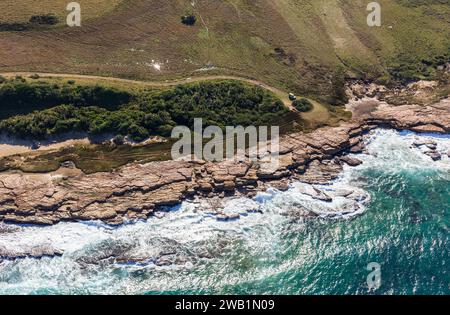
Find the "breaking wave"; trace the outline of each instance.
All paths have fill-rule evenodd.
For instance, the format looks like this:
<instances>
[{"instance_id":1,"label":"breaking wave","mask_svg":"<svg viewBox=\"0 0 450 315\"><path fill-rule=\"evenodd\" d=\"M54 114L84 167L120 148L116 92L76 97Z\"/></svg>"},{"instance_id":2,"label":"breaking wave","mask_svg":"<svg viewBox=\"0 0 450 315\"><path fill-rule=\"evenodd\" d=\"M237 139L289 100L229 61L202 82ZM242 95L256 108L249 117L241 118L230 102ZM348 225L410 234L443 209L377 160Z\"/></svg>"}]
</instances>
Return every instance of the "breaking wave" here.
<instances>
[{"instance_id":1,"label":"breaking wave","mask_svg":"<svg viewBox=\"0 0 450 315\"><path fill-rule=\"evenodd\" d=\"M402 214L411 211L411 202L416 202L407 185L426 175L431 183L448 183L450 176L450 138L446 136L424 135L386 130L377 130L366 137L367 152L353 156L365 162L357 167L345 167L341 176L329 185L312 185L296 182L285 192L271 189L252 198L231 198L188 201L177 207L158 212L150 219L113 228L98 222L76 223L62 223L49 227L0 225L0 294L109 294L206 293L269 293L286 294L367 293L365 264L373 260L373 255L390 261L389 244L397 242L388 236L392 224L399 230L410 228L403 220ZM446 237L433 237L436 241L431 252L448 247L448 203L435 224L447 232ZM383 293L409 293L413 284L405 280L404 284L388 283ZM438 198L450 198L449 186L438 192ZM436 162L427 154L430 147L442 157ZM437 292L449 292L437 279ZM395 201L388 198L402 200L401 208L393 205ZM420 292L421 286L415 283L415 290ZM430 228L425 233L432 233L434 229Z\"/></svg>"}]
</instances>

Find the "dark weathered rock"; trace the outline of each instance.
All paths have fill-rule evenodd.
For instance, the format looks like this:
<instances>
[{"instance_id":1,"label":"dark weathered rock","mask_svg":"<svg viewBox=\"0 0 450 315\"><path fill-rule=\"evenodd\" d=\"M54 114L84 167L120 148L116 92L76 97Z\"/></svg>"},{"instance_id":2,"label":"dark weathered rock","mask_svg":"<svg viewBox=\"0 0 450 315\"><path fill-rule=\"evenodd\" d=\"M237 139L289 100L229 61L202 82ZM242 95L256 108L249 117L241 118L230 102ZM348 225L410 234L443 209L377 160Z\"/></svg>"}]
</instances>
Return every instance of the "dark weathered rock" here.
<instances>
[{"instance_id":1,"label":"dark weathered rock","mask_svg":"<svg viewBox=\"0 0 450 315\"><path fill-rule=\"evenodd\" d=\"M420 148L425 146L431 150L436 150L437 146L437 143L434 141L430 139L425 139L421 140L417 140L412 144L416 147Z\"/></svg>"},{"instance_id":2,"label":"dark weathered rock","mask_svg":"<svg viewBox=\"0 0 450 315\"><path fill-rule=\"evenodd\" d=\"M361 165L363 162L360 160L356 158L354 158L347 156L345 156L340 158L341 161L349 165L350 166L355 167Z\"/></svg>"},{"instance_id":3,"label":"dark weathered rock","mask_svg":"<svg viewBox=\"0 0 450 315\"><path fill-rule=\"evenodd\" d=\"M438 161L442 159L442 155L438 152L434 151L430 151L425 153L427 156L431 157L433 161Z\"/></svg>"},{"instance_id":4,"label":"dark weathered rock","mask_svg":"<svg viewBox=\"0 0 450 315\"><path fill-rule=\"evenodd\" d=\"M282 181L276 181L272 183L271 182L271 187L272 187L279 190L280 191L285 191L289 190L289 182L285 180L280 180Z\"/></svg>"},{"instance_id":5,"label":"dark weathered rock","mask_svg":"<svg viewBox=\"0 0 450 315\"><path fill-rule=\"evenodd\" d=\"M364 150L364 145L360 143L357 144L352 147L351 148L349 152L355 154L362 153Z\"/></svg>"}]
</instances>

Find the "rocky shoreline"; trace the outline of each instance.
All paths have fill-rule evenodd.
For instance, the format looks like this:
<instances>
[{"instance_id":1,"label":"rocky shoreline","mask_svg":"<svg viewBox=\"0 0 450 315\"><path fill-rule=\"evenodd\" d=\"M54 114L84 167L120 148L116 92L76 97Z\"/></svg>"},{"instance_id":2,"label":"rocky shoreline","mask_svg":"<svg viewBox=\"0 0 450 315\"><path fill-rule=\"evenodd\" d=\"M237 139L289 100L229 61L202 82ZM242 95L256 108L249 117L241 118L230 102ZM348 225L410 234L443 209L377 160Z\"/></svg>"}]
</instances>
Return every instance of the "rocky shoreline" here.
<instances>
[{"instance_id":1,"label":"rocky shoreline","mask_svg":"<svg viewBox=\"0 0 450 315\"><path fill-rule=\"evenodd\" d=\"M62 221L78 221L99 220L112 225L121 225L127 220L144 219L156 213L161 207L177 205L186 199L197 196L208 198L232 195L252 196L270 186L282 190L288 189L289 183L293 180L314 184L325 184L338 177L346 163L351 166L359 165L362 161L346 156L350 153L361 153L364 149L363 136L373 129L380 128L391 128L399 130L409 130L420 133L450 133L450 98L436 104L425 106L412 105L392 106L380 102L368 112L355 116L351 121L334 128L322 128L308 134L298 133L288 135L280 139L280 165L276 169L262 161L256 163L229 161L218 163L207 163L200 161L178 161L152 162L144 165L131 164L111 173L84 174L73 177L38 177L22 173L2 173L0 179L0 222L22 224L52 225ZM440 159L430 143L418 144L417 147L429 147L428 154L432 159ZM230 219L223 216L217 219Z\"/></svg>"}]
</instances>

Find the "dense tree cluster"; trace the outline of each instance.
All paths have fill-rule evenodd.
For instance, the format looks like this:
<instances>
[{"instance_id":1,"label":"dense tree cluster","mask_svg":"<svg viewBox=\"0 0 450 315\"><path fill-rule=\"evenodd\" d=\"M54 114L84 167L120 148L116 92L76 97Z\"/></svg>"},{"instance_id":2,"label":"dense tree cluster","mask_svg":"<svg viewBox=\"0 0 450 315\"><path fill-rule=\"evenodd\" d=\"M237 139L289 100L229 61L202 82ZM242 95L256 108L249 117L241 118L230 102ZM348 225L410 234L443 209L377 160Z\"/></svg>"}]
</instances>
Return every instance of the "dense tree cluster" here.
<instances>
[{"instance_id":1,"label":"dense tree cluster","mask_svg":"<svg viewBox=\"0 0 450 315\"><path fill-rule=\"evenodd\" d=\"M23 80L16 79L5 82L0 86L0 119L6 118L20 114L27 114L35 110L45 109L64 104L68 104L80 107L85 106L96 106L105 107L108 109L114 109L121 105L129 103L132 98L132 94L112 88L107 88L99 86L82 86L49 84L44 82L38 82L28 83Z\"/></svg>"},{"instance_id":2,"label":"dense tree cluster","mask_svg":"<svg viewBox=\"0 0 450 315\"><path fill-rule=\"evenodd\" d=\"M0 131L22 138L43 138L53 135L76 131L85 131L92 135L110 133L130 137L138 142L152 135L170 136L171 130L178 125L193 127L194 118L203 118L204 125L216 125L222 127L229 125L269 125L287 111L282 102L264 89L233 81L220 81L179 86L163 91L151 91L132 96L123 92L97 87L59 87L51 85L40 85L39 94L29 86L39 86L26 84L11 90L11 86L0 90L0 109L7 105L11 112L13 102L18 102L24 106L41 107L46 109L8 118L0 121Z\"/></svg>"}]
</instances>

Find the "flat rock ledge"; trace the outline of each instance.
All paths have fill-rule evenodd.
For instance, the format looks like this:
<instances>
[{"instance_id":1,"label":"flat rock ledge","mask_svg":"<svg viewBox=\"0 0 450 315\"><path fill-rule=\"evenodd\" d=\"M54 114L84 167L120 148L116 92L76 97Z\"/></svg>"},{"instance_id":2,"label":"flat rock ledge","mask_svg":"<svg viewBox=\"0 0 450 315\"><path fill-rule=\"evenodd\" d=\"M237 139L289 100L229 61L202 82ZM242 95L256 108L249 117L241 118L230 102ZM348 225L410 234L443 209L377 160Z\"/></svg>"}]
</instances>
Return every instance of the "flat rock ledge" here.
<instances>
[{"instance_id":1,"label":"flat rock ledge","mask_svg":"<svg viewBox=\"0 0 450 315\"><path fill-rule=\"evenodd\" d=\"M283 137L280 142L280 160L279 167L275 169L262 161L256 162L247 162L227 161L219 163L207 163L200 161L176 161L154 162L146 164L130 164L112 173L101 173L65 178L55 178L19 173L0 173L0 222L21 224L51 225L63 221L78 221L99 220L112 225L119 225L128 220L145 219L164 206L174 206L186 199L196 196L210 197L232 195L253 195L269 186L285 189L290 181L294 179L313 184L327 183L337 177L342 170L343 164L358 165L360 161L346 157L347 153L354 153L363 151L363 135L375 128L392 128L400 130L406 129L418 132L450 133L450 102L446 100L437 104L425 107L408 105L395 107L381 106L367 117L345 123L339 127L319 129L309 134L297 133Z\"/></svg>"}]
</instances>

